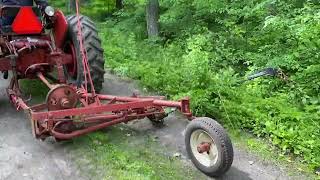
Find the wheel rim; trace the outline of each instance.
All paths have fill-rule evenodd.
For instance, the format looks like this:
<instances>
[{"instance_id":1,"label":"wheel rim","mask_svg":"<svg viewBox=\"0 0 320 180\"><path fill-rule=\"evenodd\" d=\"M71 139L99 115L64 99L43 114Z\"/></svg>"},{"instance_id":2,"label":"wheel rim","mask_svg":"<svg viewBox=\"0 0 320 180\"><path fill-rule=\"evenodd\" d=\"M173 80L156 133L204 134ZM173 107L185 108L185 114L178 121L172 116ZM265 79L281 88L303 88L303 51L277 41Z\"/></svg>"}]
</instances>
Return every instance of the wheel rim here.
<instances>
[{"instance_id":1,"label":"wheel rim","mask_svg":"<svg viewBox=\"0 0 320 180\"><path fill-rule=\"evenodd\" d=\"M72 64L67 64L66 67L67 73L72 77L76 77L77 73L77 62L76 51L74 45L70 42L66 43L66 44L64 48L64 52L71 55L72 57Z\"/></svg>"},{"instance_id":2,"label":"wheel rim","mask_svg":"<svg viewBox=\"0 0 320 180\"><path fill-rule=\"evenodd\" d=\"M203 166L210 167L217 163L219 154L218 153L218 149L212 137L206 132L204 130L198 129L191 134L190 140L190 144L192 152L197 161L203 165Z\"/></svg>"}]
</instances>

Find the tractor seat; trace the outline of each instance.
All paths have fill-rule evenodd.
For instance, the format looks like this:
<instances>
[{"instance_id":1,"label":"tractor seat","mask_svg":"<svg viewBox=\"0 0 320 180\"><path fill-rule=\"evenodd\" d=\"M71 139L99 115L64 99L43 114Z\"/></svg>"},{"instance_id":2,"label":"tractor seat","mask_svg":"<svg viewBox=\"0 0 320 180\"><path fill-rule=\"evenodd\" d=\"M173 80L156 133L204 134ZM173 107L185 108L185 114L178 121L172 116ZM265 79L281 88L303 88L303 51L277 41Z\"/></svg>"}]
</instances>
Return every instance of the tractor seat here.
<instances>
[{"instance_id":1,"label":"tractor seat","mask_svg":"<svg viewBox=\"0 0 320 180\"><path fill-rule=\"evenodd\" d=\"M43 30L42 25L42 21L41 12L39 8L38 7L28 6L19 6L10 5L6 6L1 6L0 9L0 34L3 35L22 35L41 34L42 30Z\"/></svg>"}]
</instances>

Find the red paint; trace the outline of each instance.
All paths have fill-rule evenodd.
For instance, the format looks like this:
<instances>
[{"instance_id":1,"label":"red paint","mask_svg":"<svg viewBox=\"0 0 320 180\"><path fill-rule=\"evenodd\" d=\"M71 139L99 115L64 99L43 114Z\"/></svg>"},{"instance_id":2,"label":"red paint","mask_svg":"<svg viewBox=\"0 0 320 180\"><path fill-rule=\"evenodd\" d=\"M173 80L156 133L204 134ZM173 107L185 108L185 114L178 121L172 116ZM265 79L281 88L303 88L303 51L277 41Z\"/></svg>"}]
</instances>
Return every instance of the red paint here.
<instances>
[{"instance_id":1,"label":"red paint","mask_svg":"<svg viewBox=\"0 0 320 180\"><path fill-rule=\"evenodd\" d=\"M55 40L56 46L57 47L62 49L65 42L65 40L68 28L68 24L66 19L62 11L58 10L55 14L55 20L54 27L53 31Z\"/></svg>"},{"instance_id":2,"label":"red paint","mask_svg":"<svg viewBox=\"0 0 320 180\"><path fill-rule=\"evenodd\" d=\"M49 119L50 117L51 116L55 118L63 118L67 116L72 116L91 115L98 114L108 112L118 111L122 111L130 109L135 109L153 106L152 101L140 101L138 102L133 102L122 104L113 104L109 105L109 104L98 106L93 106L78 108L64 110L60 110L47 112L37 112L32 114L32 119L37 120L45 119Z\"/></svg>"},{"instance_id":3,"label":"red paint","mask_svg":"<svg viewBox=\"0 0 320 180\"><path fill-rule=\"evenodd\" d=\"M205 152L209 154L211 145L212 144L207 142L203 142L197 146L197 151L202 154L203 153Z\"/></svg>"},{"instance_id":4,"label":"red paint","mask_svg":"<svg viewBox=\"0 0 320 180\"><path fill-rule=\"evenodd\" d=\"M10 59L6 58L0 58L0 71L2 71L11 70L12 68L10 63Z\"/></svg>"},{"instance_id":5,"label":"red paint","mask_svg":"<svg viewBox=\"0 0 320 180\"><path fill-rule=\"evenodd\" d=\"M54 137L62 140L66 140L86 134L90 133L91 132L96 131L100 129L101 129L114 125L124 122L128 121L127 120L123 118L121 118L108 122L103 123L93 126L89 127L85 129L79 130L77 130L71 133L61 133L57 132L54 130L51 131L51 133Z\"/></svg>"},{"instance_id":6,"label":"red paint","mask_svg":"<svg viewBox=\"0 0 320 180\"><path fill-rule=\"evenodd\" d=\"M17 34L39 34L41 33L43 28L41 23L36 15L33 11L32 7L21 7L12 25L12 30Z\"/></svg>"},{"instance_id":7,"label":"red paint","mask_svg":"<svg viewBox=\"0 0 320 180\"><path fill-rule=\"evenodd\" d=\"M76 51L74 46L73 43L69 42L68 41L65 45L64 52L71 55L72 61L72 63L70 63L66 66L68 73L71 77L76 77L77 73L77 62Z\"/></svg>"}]
</instances>

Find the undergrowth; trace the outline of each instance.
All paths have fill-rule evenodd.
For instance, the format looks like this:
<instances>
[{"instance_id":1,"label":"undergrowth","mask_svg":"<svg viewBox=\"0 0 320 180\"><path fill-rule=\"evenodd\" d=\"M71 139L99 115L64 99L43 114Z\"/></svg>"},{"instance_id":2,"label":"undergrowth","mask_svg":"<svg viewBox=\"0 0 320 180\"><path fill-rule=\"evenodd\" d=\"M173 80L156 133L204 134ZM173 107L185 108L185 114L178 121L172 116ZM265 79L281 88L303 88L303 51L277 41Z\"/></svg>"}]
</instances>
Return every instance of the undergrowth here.
<instances>
[{"instance_id":1,"label":"undergrowth","mask_svg":"<svg viewBox=\"0 0 320 180\"><path fill-rule=\"evenodd\" d=\"M96 20L102 21L99 26L104 45L107 66L120 75L129 76L139 80L148 88L162 93L172 99L178 99L184 96L191 96L193 112L199 116L208 116L217 118L222 123L232 129L240 129L269 140L274 145L280 149L282 155L294 155L313 170L320 166L320 57L320 12L319 0L244 0L240 1L212 0L160 0L161 12L160 18L161 36L157 39L148 40L146 35L145 12L145 0L139 0L125 1L125 9L115 12L112 17L106 14L106 9L101 0L86 1L82 8L83 12ZM243 83L243 77L265 67L279 68L286 74L280 78L269 77ZM60 6L65 7L65 3L54 2Z\"/></svg>"},{"instance_id":2,"label":"undergrowth","mask_svg":"<svg viewBox=\"0 0 320 180\"><path fill-rule=\"evenodd\" d=\"M161 38L148 40L145 31L144 4L127 4L125 10L115 13L113 18L108 19L99 25L106 55L107 65L117 73L140 80L147 88L158 91L173 99L178 99L185 96L191 97L193 112L198 116L207 116L214 117L230 128L243 130L268 139L272 144L280 148L282 155L293 154L298 157L312 169L320 166L320 107L319 95L320 79L320 62L318 49L320 36L319 29L320 19L319 4L311 1L300 3L277 1L236 1L232 3L222 3L217 6L204 6L202 1L192 1L182 0L175 2L168 0L161 1L162 12L160 20L161 24ZM241 83L245 76L265 67L281 68L287 77L283 78L269 77L247 82Z\"/></svg>"}]
</instances>

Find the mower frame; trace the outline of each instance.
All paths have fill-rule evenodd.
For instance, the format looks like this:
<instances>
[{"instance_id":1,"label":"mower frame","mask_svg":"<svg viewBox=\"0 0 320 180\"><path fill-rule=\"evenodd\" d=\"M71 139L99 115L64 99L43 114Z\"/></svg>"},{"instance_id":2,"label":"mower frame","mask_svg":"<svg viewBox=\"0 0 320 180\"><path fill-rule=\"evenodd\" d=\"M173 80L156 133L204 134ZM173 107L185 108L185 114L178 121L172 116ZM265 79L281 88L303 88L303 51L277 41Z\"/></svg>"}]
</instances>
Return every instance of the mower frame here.
<instances>
[{"instance_id":1,"label":"mower frame","mask_svg":"<svg viewBox=\"0 0 320 180\"><path fill-rule=\"evenodd\" d=\"M134 95L130 97L124 96L119 96L96 94L86 93L84 89L73 86L57 84L55 85L49 83L42 73L38 72L37 75L40 80L50 88L52 92L62 87L65 90L69 90L70 86L76 93L76 97L82 106L69 109L55 110L47 111L49 104L52 100L48 99L45 103L30 106L19 96L18 91L14 91L14 87L9 87L7 91L11 101L18 110L24 110L28 115L31 121L33 134L37 138L44 139L49 136L52 136L59 140L66 140L117 124L122 123L126 123L133 120L140 119L154 115L160 119L164 118L166 115L164 108L169 107L176 108L182 112L187 118L191 120L194 118L190 110L190 103L188 98L183 99L180 101L169 101L163 100L163 97L158 97L154 96L146 97ZM75 123L74 119L77 119L77 123L82 125L95 124L95 125L86 127L82 129L70 132L70 128L66 133L57 131L57 126L62 123L73 121ZM59 102L61 106L70 100L61 98Z\"/></svg>"}]
</instances>

